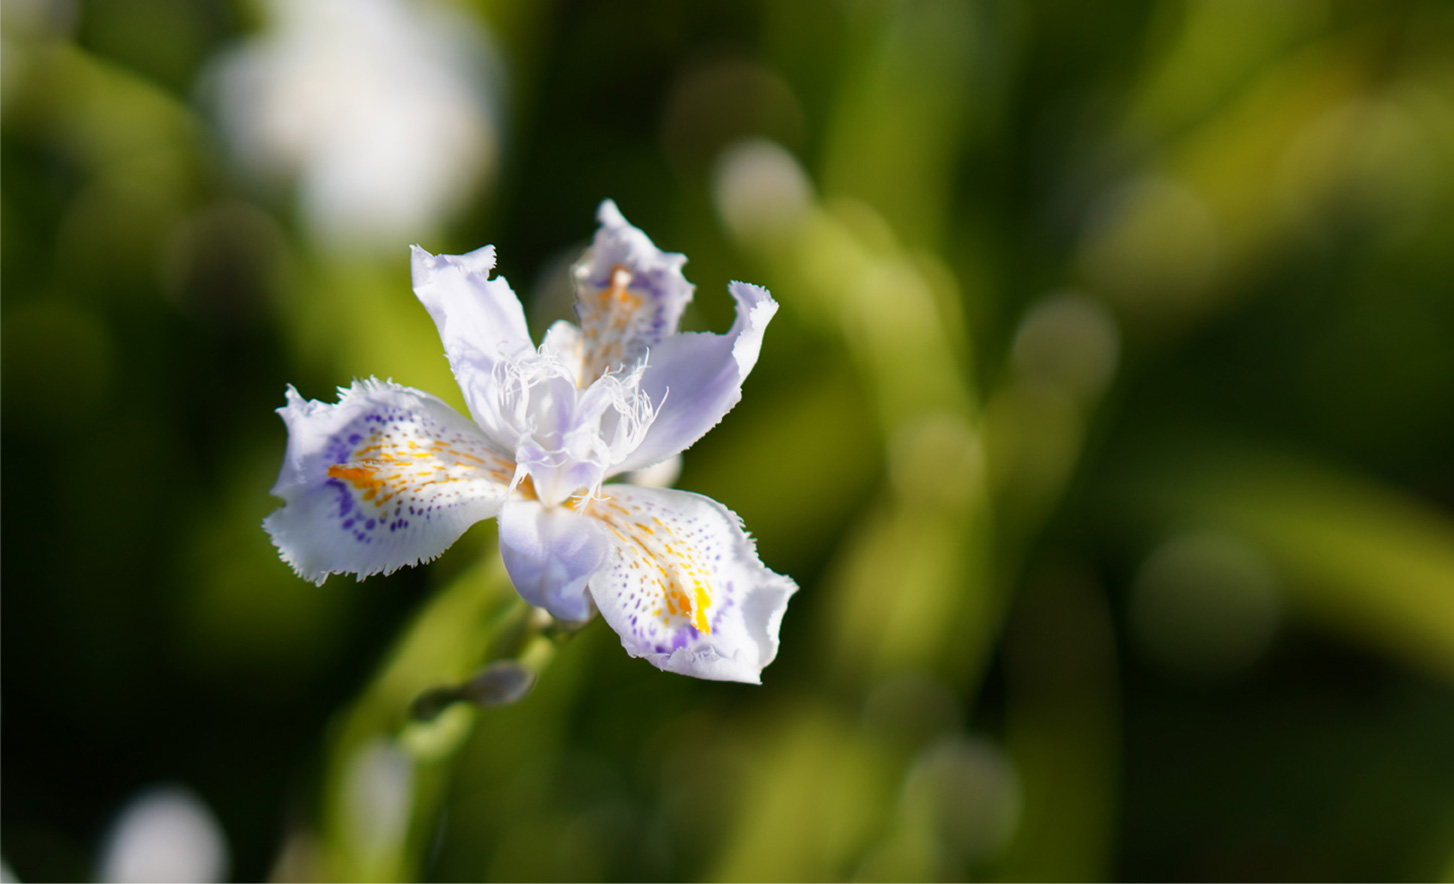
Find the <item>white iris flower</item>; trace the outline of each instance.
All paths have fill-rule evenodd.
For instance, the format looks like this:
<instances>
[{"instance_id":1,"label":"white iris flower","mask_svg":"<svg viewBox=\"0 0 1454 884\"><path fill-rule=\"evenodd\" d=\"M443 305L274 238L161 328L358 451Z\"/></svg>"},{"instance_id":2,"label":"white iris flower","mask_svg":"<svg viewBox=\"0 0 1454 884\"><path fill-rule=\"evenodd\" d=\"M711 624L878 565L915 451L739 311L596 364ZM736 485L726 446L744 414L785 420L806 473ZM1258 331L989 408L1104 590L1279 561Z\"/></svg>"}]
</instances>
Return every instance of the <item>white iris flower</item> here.
<instances>
[{"instance_id":1,"label":"white iris flower","mask_svg":"<svg viewBox=\"0 0 1454 884\"><path fill-rule=\"evenodd\" d=\"M573 269L579 325L558 321L534 348L519 301L503 278L489 278L496 259L492 245L461 256L434 255L414 247L413 288L435 321L473 421L427 393L379 380L354 382L334 405L305 400L290 388L282 415L290 432L285 462L273 493L286 502L263 523L285 560L304 578L320 583L331 573L375 574L434 559L475 522L498 515L501 556L515 588L527 601L566 621L584 621L598 612L620 636L627 651L666 670L704 678L756 683L777 652L779 624L795 583L763 566L737 515L712 499L682 491L608 482L612 477L667 462L699 439L741 399L741 384L757 361L763 334L778 305L763 288L735 281L728 287L738 309L728 334L677 332L678 320L694 289L681 273L685 256L661 252L607 200L593 244Z\"/></svg>"}]
</instances>

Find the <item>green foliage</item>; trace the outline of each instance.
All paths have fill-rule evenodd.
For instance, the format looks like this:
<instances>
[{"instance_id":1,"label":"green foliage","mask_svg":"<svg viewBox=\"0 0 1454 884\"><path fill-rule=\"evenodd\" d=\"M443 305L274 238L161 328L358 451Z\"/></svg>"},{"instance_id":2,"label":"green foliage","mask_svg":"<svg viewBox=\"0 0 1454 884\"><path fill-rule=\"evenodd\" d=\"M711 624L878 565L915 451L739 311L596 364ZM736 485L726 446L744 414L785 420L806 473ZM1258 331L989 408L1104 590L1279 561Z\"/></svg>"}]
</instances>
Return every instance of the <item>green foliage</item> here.
<instances>
[{"instance_id":1,"label":"green foliage","mask_svg":"<svg viewBox=\"0 0 1454 884\"><path fill-rule=\"evenodd\" d=\"M563 636L516 601L498 563L492 526L478 526L436 564L384 578L309 587L278 561L260 525L285 438L274 410L288 381L310 399L371 373L460 401L429 319L408 291L408 246L339 252L311 231L291 185L242 174L208 99L208 61L265 24L264 9L142 0L6 6L0 112L4 497L5 861L21 880L86 877L107 822L130 793L158 781L184 781L214 809L233 852L233 876L349 880L1424 879L1454 874L1454 119L1454 16L1442 0L1134 0L1110 5L1037 0L807 0L784 3L458 3L499 49L501 164L468 213L417 233L431 252L495 245L538 330L564 309L548 282L590 232L590 209L609 196L664 249L686 252L697 295L686 324L721 331L729 320L728 278L765 284L782 305L738 409L688 453L679 486L713 496L742 515L768 565L800 582L763 688L694 682L628 659L602 624ZM484 708L444 701L482 688L481 666L517 659L538 681L518 704Z\"/></svg>"}]
</instances>

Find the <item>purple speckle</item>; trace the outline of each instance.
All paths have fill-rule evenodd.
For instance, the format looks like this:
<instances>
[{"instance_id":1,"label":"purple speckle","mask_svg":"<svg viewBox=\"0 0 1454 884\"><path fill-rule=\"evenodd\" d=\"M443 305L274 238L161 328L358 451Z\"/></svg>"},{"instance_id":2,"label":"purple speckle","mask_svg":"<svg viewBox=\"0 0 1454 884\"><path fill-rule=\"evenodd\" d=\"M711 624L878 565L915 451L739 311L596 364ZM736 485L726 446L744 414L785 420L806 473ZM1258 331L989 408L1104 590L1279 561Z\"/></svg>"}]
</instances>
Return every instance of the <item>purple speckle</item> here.
<instances>
[{"instance_id":1,"label":"purple speckle","mask_svg":"<svg viewBox=\"0 0 1454 884\"><path fill-rule=\"evenodd\" d=\"M679 630L673 635L670 645L664 645L659 648L661 652L665 653L686 647L690 639L697 635L697 631L689 625Z\"/></svg>"},{"instance_id":2,"label":"purple speckle","mask_svg":"<svg viewBox=\"0 0 1454 884\"><path fill-rule=\"evenodd\" d=\"M376 524L376 520L371 518L367 520L364 526L366 530L373 530Z\"/></svg>"},{"instance_id":3,"label":"purple speckle","mask_svg":"<svg viewBox=\"0 0 1454 884\"><path fill-rule=\"evenodd\" d=\"M334 489L336 495L339 508L337 515L338 519L347 517L354 507L353 497L348 488L338 479L330 478L323 484Z\"/></svg>"}]
</instances>

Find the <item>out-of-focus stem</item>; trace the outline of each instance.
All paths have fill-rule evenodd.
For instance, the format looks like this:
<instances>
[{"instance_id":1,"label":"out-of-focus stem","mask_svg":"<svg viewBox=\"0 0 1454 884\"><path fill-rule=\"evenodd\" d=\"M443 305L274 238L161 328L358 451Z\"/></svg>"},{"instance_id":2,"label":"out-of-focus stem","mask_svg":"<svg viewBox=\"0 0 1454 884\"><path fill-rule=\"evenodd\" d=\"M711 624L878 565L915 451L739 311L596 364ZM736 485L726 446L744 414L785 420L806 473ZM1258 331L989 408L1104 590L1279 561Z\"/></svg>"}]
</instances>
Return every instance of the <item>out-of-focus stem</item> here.
<instances>
[{"instance_id":1,"label":"out-of-focus stem","mask_svg":"<svg viewBox=\"0 0 1454 884\"><path fill-rule=\"evenodd\" d=\"M295 834L286 850L277 876L333 880L385 881L419 879L434 837L438 814L454 761L482 710L475 702L450 702L471 699L472 678L490 661L513 661L533 675L548 667L564 633L515 594L496 556L491 556L438 591L403 633L376 676L331 728L316 832Z\"/></svg>"}]
</instances>

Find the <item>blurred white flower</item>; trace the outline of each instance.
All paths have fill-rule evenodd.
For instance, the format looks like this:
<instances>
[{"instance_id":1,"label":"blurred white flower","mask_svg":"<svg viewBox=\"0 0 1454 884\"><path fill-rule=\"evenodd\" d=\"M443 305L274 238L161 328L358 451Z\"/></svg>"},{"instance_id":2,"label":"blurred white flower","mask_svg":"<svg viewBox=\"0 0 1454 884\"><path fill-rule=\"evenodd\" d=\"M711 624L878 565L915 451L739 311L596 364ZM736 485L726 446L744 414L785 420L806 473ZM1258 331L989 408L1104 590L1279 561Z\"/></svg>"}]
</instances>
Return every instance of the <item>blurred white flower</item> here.
<instances>
[{"instance_id":1,"label":"blurred white flower","mask_svg":"<svg viewBox=\"0 0 1454 884\"><path fill-rule=\"evenodd\" d=\"M152 788L136 796L120 811L106 838L97 867L97 881L108 882L213 882L223 880L227 872L228 850L220 828L206 805L189 789L173 785Z\"/></svg>"},{"instance_id":2,"label":"blurred white flower","mask_svg":"<svg viewBox=\"0 0 1454 884\"><path fill-rule=\"evenodd\" d=\"M495 55L484 33L460 14L412 0L267 0L270 28L219 59L205 80L236 158L247 170L272 180L296 180L303 222L328 245L353 251L423 237L472 200L494 175L498 153Z\"/></svg>"}]
</instances>

